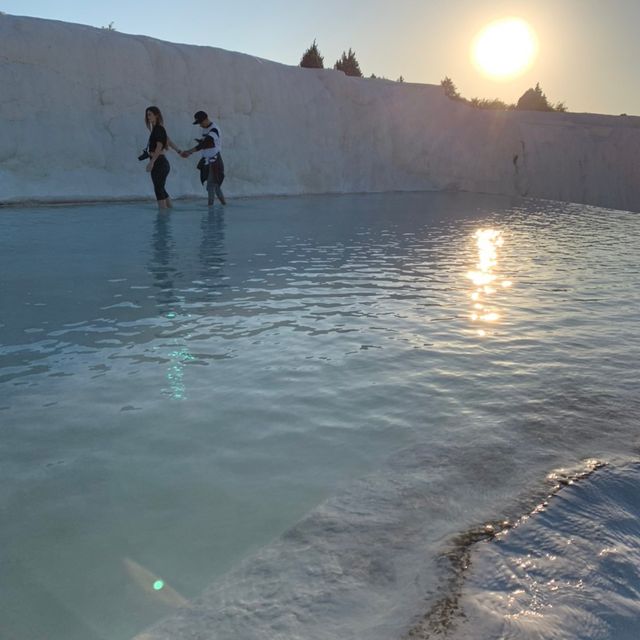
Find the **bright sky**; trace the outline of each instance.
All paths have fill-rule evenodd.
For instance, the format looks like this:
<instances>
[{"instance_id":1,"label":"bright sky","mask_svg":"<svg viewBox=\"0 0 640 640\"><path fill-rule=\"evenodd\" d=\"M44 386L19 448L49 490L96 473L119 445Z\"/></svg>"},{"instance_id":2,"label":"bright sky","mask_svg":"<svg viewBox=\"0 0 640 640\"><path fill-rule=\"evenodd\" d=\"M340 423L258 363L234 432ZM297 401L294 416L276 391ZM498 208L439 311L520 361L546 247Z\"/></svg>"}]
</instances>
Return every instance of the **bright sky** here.
<instances>
[{"instance_id":1,"label":"bright sky","mask_svg":"<svg viewBox=\"0 0 640 640\"><path fill-rule=\"evenodd\" d=\"M101 27L113 22L116 29L123 33L143 34L165 40L218 47L241 52L296 66L304 52L315 38L326 67L332 67L343 51L353 48L365 77L374 74L396 80L401 74L406 81L436 84L445 76L451 77L463 97L497 98L514 103L525 90L539 82L551 102L564 101L570 111L640 114L640 85L637 81L637 67L640 60L640 0L359 0L236 0L229 2L186 0L170 3L159 0L110 0L106 2L51 0L0 0L0 11L15 15L27 15ZM521 76L504 82L484 77L472 63L469 51L474 36L487 22L506 17L520 17L529 23L539 39L539 54L533 66Z\"/></svg>"}]
</instances>

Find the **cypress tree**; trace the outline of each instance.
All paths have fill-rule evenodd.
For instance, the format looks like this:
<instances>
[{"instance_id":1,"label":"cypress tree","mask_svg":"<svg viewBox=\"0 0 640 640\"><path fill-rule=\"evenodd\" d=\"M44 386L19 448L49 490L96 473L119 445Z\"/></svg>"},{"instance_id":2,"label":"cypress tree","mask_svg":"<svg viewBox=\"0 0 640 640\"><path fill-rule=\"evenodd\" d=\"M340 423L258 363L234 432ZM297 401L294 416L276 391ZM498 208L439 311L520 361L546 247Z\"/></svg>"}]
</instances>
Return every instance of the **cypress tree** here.
<instances>
[{"instance_id":1,"label":"cypress tree","mask_svg":"<svg viewBox=\"0 0 640 640\"><path fill-rule=\"evenodd\" d=\"M447 75L443 80L441 80L440 84L443 89L446 96L451 99L456 100L462 100L461 96L452 80Z\"/></svg>"},{"instance_id":2,"label":"cypress tree","mask_svg":"<svg viewBox=\"0 0 640 640\"><path fill-rule=\"evenodd\" d=\"M321 69L324 68L323 62L324 58L320 54L315 40L314 38L313 44L307 49L303 55L299 66L306 68L317 68Z\"/></svg>"},{"instance_id":3,"label":"cypress tree","mask_svg":"<svg viewBox=\"0 0 640 640\"><path fill-rule=\"evenodd\" d=\"M342 71L348 76L363 77L360 67L354 52L350 48L348 54L343 51L342 57L334 64L334 69Z\"/></svg>"}]
</instances>

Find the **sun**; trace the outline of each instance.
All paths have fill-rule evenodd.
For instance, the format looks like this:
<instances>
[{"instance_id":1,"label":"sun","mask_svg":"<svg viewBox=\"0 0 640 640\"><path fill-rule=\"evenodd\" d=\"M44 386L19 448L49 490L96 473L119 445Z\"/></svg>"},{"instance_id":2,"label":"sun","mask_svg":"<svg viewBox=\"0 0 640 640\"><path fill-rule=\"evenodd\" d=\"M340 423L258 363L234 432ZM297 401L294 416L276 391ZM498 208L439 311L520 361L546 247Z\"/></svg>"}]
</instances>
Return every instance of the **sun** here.
<instances>
[{"instance_id":1,"label":"sun","mask_svg":"<svg viewBox=\"0 0 640 640\"><path fill-rule=\"evenodd\" d=\"M520 18L507 18L492 22L483 28L473 40L471 52L473 62L482 73L494 79L501 80L507 80L518 76L525 72L534 62L538 51L538 41L535 33L529 24Z\"/></svg>"}]
</instances>

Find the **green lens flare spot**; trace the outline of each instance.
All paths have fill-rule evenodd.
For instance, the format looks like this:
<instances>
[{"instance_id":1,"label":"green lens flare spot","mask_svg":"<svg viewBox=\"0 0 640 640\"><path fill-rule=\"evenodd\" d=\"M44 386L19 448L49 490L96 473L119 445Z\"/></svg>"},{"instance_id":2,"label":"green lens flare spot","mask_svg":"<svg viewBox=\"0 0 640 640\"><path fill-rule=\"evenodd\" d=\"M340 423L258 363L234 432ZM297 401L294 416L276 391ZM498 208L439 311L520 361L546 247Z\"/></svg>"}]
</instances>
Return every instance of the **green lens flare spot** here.
<instances>
[{"instance_id":1,"label":"green lens flare spot","mask_svg":"<svg viewBox=\"0 0 640 640\"><path fill-rule=\"evenodd\" d=\"M159 591L163 589L165 585L164 581L160 580L158 580L153 583L153 589L157 591Z\"/></svg>"}]
</instances>

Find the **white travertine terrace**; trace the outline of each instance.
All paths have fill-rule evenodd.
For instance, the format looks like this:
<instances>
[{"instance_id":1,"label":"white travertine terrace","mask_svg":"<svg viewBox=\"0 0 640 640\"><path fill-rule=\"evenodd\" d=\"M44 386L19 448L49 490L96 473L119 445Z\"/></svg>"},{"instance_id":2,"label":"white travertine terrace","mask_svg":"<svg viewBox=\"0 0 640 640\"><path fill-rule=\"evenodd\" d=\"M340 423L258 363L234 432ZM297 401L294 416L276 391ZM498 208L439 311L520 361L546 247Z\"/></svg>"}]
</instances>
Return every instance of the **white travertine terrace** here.
<instances>
[{"instance_id":1,"label":"white travertine terrace","mask_svg":"<svg viewBox=\"0 0 640 640\"><path fill-rule=\"evenodd\" d=\"M180 147L190 146L199 129L191 125L193 113L202 108L221 124L227 177L224 190L230 197L259 195L426 190L454 190L545 198L640 211L640 117L479 110L446 98L439 86L352 78L333 70L303 69L216 48L170 43L145 37L55 21L0 15L0 203L105 200L153 197L150 179L137 159L148 137L143 121L145 107L154 104L162 109L169 134ZM167 186L172 197L204 195L195 170L195 157L185 161L170 151L171 172Z\"/></svg>"}]
</instances>

